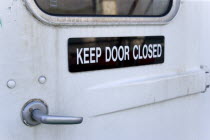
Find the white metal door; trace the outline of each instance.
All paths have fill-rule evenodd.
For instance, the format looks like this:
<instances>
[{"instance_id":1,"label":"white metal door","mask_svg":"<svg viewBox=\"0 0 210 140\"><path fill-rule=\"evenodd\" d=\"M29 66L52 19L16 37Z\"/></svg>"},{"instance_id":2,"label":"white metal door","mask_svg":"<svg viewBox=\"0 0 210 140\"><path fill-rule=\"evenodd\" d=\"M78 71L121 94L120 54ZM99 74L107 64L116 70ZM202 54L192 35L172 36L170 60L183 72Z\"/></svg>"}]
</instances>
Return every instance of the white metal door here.
<instances>
[{"instance_id":1,"label":"white metal door","mask_svg":"<svg viewBox=\"0 0 210 140\"><path fill-rule=\"evenodd\" d=\"M167 24L161 25L111 25L69 25L65 26L61 25L56 26L43 23L35 18L24 5L24 1L9 0L0 2L0 40L1 44L0 57L0 103L1 113L0 138L5 140L9 139L21 140L25 139L38 140L46 139L57 140L112 140L117 139L126 140L130 139L135 140L144 139L148 140L159 139L190 140L194 139L201 140L207 140L210 136L208 132L210 128L209 116L209 101L210 97L209 92L206 88L209 84L208 79L208 70L205 66L210 67L208 51L210 51L209 47L210 25L209 15L210 1L204 1L182 0L178 14L172 21ZM69 38L99 37L155 36L160 35L165 36L165 62L162 64L95 71L76 73L70 73L68 70L68 63L67 42ZM40 125L33 127L29 127L24 124L21 119L21 110L24 104L31 99L42 99L49 105L49 114L72 116L80 116L84 118L83 123L78 125ZM40 83L39 78L42 76L46 77L46 82Z\"/></svg>"}]
</instances>

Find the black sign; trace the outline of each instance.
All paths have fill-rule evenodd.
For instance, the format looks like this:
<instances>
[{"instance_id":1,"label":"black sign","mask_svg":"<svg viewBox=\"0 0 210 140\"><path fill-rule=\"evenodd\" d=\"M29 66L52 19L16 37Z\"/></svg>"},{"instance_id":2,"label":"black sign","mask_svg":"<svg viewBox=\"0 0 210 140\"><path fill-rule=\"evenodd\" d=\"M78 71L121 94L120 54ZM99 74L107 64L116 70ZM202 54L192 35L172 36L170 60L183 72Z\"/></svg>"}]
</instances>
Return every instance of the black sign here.
<instances>
[{"instance_id":1,"label":"black sign","mask_svg":"<svg viewBox=\"0 0 210 140\"><path fill-rule=\"evenodd\" d=\"M156 64L164 63L164 36L149 36L145 37L119 37L97 38L70 38L68 41L68 52L69 72L77 72L97 70L105 69L118 68L126 67L143 65Z\"/></svg>"}]
</instances>

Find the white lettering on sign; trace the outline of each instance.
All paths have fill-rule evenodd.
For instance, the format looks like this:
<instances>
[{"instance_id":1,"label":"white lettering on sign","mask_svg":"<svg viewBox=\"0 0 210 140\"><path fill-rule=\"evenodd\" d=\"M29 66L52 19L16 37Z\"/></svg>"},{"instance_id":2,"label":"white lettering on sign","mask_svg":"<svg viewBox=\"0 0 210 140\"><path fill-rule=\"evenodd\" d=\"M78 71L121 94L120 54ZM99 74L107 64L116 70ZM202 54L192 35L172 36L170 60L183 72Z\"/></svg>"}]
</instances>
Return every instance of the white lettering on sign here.
<instances>
[{"instance_id":1,"label":"white lettering on sign","mask_svg":"<svg viewBox=\"0 0 210 140\"><path fill-rule=\"evenodd\" d=\"M95 49L96 48L90 48L90 63L97 63L95 62L97 61L92 58L96 56L95 52L94 54Z\"/></svg>"},{"instance_id":2,"label":"white lettering on sign","mask_svg":"<svg viewBox=\"0 0 210 140\"><path fill-rule=\"evenodd\" d=\"M141 46L139 45L135 45L133 49L133 56L134 60L142 59L146 59L159 58L162 56L162 48L161 44L148 44L150 45L145 44L141 49ZM137 52L139 53L136 53Z\"/></svg>"},{"instance_id":3,"label":"white lettering on sign","mask_svg":"<svg viewBox=\"0 0 210 140\"><path fill-rule=\"evenodd\" d=\"M144 44L143 46L139 45L135 45L131 48L128 46L122 46L122 45L118 47L116 46L110 47L108 46L104 48L103 53L105 53L103 57L103 59L100 59L108 63L108 62L125 61L130 60L131 56L130 55L130 50L132 50L132 54L131 52L132 57L134 60L147 59L160 58L162 55L163 49L161 44ZM98 47L93 47L89 48L77 48L77 65L84 64L90 64L99 63L99 60L102 56L102 48Z\"/></svg>"},{"instance_id":4,"label":"white lettering on sign","mask_svg":"<svg viewBox=\"0 0 210 140\"><path fill-rule=\"evenodd\" d=\"M129 53L130 49L129 46L125 46L125 59L124 60L130 60ZM128 59L126 59L126 58L127 58Z\"/></svg>"},{"instance_id":5,"label":"white lettering on sign","mask_svg":"<svg viewBox=\"0 0 210 140\"><path fill-rule=\"evenodd\" d=\"M153 57L152 52L152 47L153 47L151 43L149 46L148 55L148 57L151 59Z\"/></svg>"},{"instance_id":6,"label":"white lettering on sign","mask_svg":"<svg viewBox=\"0 0 210 140\"><path fill-rule=\"evenodd\" d=\"M112 59L115 63L116 62L118 57L117 58L117 54L118 50L116 46L115 45L112 49Z\"/></svg>"},{"instance_id":7,"label":"white lettering on sign","mask_svg":"<svg viewBox=\"0 0 210 140\"><path fill-rule=\"evenodd\" d=\"M130 59L129 54L129 46L121 46L118 48L115 46L111 48L110 47L106 47L105 50L106 57L104 58L106 58L106 62L110 62L112 60L114 62L118 61L117 60L121 61L125 60L129 60Z\"/></svg>"},{"instance_id":8,"label":"white lettering on sign","mask_svg":"<svg viewBox=\"0 0 210 140\"><path fill-rule=\"evenodd\" d=\"M161 44L158 44L158 57L161 57L162 55L162 48Z\"/></svg>"},{"instance_id":9,"label":"white lettering on sign","mask_svg":"<svg viewBox=\"0 0 210 140\"><path fill-rule=\"evenodd\" d=\"M106 62L110 62L111 58L111 48L110 47L106 47L105 50L106 57L105 58Z\"/></svg>"},{"instance_id":10,"label":"white lettering on sign","mask_svg":"<svg viewBox=\"0 0 210 140\"><path fill-rule=\"evenodd\" d=\"M122 61L123 60L125 55L123 54L125 54L123 46L121 46L119 47L118 56L119 60Z\"/></svg>"},{"instance_id":11,"label":"white lettering on sign","mask_svg":"<svg viewBox=\"0 0 210 140\"><path fill-rule=\"evenodd\" d=\"M89 63L88 56L89 58L88 50L89 52L89 48L84 48L84 64L88 64Z\"/></svg>"},{"instance_id":12,"label":"white lettering on sign","mask_svg":"<svg viewBox=\"0 0 210 140\"><path fill-rule=\"evenodd\" d=\"M98 63L98 59L101 57L102 51L101 53L101 48L100 47L96 47L96 63Z\"/></svg>"},{"instance_id":13,"label":"white lettering on sign","mask_svg":"<svg viewBox=\"0 0 210 140\"><path fill-rule=\"evenodd\" d=\"M79 49L81 50L77 49L77 66L79 64L79 60L81 64L83 64L83 60L81 54L83 50L83 48Z\"/></svg>"},{"instance_id":14,"label":"white lettering on sign","mask_svg":"<svg viewBox=\"0 0 210 140\"><path fill-rule=\"evenodd\" d=\"M98 60L101 56L102 52L100 47L93 47L91 48L83 48L77 49L77 65L82 64L97 63L98 63Z\"/></svg>"}]
</instances>

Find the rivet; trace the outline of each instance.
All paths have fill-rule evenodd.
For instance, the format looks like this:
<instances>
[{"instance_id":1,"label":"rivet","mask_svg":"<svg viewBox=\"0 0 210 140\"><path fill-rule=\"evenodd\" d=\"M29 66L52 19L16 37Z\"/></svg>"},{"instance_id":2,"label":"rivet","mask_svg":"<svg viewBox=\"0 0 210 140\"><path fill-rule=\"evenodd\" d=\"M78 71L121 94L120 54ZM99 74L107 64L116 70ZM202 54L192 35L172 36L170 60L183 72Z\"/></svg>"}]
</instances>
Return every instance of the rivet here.
<instances>
[{"instance_id":1,"label":"rivet","mask_svg":"<svg viewBox=\"0 0 210 140\"><path fill-rule=\"evenodd\" d=\"M9 80L7 83L7 87L11 89L15 88L16 84L17 83L13 80Z\"/></svg>"},{"instance_id":2,"label":"rivet","mask_svg":"<svg viewBox=\"0 0 210 140\"><path fill-rule=\"evenodd\" d=\"M45 76L40 76L38 80L40 84L42 84L46 83L47 80Z\"/></svg>"}]
</instances>

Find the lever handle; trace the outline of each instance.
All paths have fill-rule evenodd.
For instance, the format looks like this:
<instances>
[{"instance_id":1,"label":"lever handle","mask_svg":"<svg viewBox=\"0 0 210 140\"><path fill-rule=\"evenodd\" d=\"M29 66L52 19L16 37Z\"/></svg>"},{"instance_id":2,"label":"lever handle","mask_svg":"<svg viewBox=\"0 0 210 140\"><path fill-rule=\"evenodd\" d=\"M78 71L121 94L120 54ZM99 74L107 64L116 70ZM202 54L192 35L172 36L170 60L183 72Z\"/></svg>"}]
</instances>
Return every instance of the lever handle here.
<instances>
[{"instance_id":1,"label":"lever handle","mask_svg":"<svg viewBox=\"0 0 210 140\"><path fill-rule=\"evenodd\" d=\"M54 116L48 115L37 109L33 111L32 114L32 118L38 122L40 123L47 124L78 124L82 123L83 119L82 117L72 117L68 116L70 117L60 116Z\"/></svg>"},{"instance_id":2,"label":"lever handle","mask_svg":"<svg viewBox=\"0 0 210 140\"><path fill-rule=\"evenodd\" d=\"M64 116L56 116L48 115L48 108L46 104L43 101L34 99L26 103L22 110L22 117L23 123L29 126L34 126L42 123L45 124L54 124L58 125L63 124L65 125L70 124L78 124L82 123L83 119L82 117L78 117Z\"/></svg>"}]
</instances>

